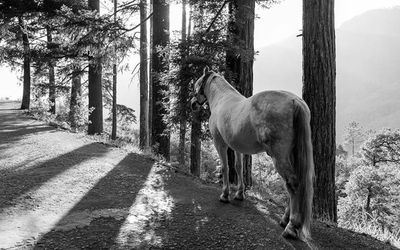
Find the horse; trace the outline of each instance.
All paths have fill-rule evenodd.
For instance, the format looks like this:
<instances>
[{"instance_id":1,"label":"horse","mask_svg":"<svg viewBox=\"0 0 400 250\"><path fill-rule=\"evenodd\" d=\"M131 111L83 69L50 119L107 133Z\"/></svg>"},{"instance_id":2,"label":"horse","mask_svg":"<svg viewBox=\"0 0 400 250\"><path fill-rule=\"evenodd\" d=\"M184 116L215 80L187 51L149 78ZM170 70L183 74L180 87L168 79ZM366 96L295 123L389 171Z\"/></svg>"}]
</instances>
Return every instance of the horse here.
<instances>
[{"instance_id":1,"label":"horse","mask_svg":"<svg viewBox=\"0 0 400 250\"><path fill-rule=\"evenodd\" d=\"M242 95L221 76L205 66L202 76L194 83L194 94L191 100L191 106L193 110L198 110L207 101L210 109L209 127L215 147L221 160L223 178L222 193L218 199L222 202L229 203L229 172L227 156L228 147L235 151L235 166L238 183L238 189L233 198L240 201L244 199L243 166L243 154L253 154L264 152L271 156L276 169L285 182L290 200L279 223L284 229L282 235L287 238L293 238L303 240L311 239L310 228L312 208L314 169L313 152L311 138L310 117L310 111L306 103L299 97L289 92L283 91L264 91L247 98Z\"/></svg>"}]
</instances>

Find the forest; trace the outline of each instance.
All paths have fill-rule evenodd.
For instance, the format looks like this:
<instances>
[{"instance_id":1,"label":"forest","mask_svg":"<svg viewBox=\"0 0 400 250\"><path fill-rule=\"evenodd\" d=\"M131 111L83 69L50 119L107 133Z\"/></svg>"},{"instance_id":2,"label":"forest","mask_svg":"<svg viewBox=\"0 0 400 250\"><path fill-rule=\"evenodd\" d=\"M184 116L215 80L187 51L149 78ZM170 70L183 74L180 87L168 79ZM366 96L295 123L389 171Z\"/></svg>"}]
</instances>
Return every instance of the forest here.
<instances>
[{"instance_id":1,"label":"forest","mask_svg":"<svg viewBox=\"0 0 400 250\"><path fill-rule=\"evenodd\" d=\"M220 161L213 144L208 126L209 110L205 104L200 111L193 111L190 106L195 81L202 75L205 65L219 73L243 95L249 97L253 95L253 64L257 55L254 46L255 8L273 8L284 0L225 0L221 1L177 0L148 1L144 0L90 0L86 1L70 0L1 0L0 5L0 64L10 67L20 78L23 88L20 108L35 118L75 133L82 133L119 147L133 147L138 152L154 155L181 171L214 183L220 183ZM310 108L315 167L313 215L316 219L358 232L369 234L395 246L400 247L400 148L400 129L370 130L353 121L346 128L345 146L336 142L336 82L334 0L303 0L303 28L299 36L303 43L303 79L299 79L303 98ZM271 158L265 154L247 155L243 159L246 193L265 199L272 199L281 206L288 202L284 184L274 167ZM117 92L120 74L132 74L140 88L140 111L118 103ZM181 7L181 28L179 32L171 32L170 24L170 9L172 5ZM228 148L230 183L237 183L234 165L234 152Z\"/></svg>"}]
</instances>

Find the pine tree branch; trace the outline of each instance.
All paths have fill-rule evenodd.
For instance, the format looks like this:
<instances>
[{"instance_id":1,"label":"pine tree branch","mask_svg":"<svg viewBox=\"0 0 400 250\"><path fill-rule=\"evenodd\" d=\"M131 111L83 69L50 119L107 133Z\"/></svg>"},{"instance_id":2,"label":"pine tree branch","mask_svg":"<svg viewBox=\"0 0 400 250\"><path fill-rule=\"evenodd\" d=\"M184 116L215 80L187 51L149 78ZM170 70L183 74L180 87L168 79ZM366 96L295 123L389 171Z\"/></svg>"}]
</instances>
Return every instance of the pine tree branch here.
<instances>
[{"instance_id":1,"label":"pine tree branch","mask_svg":"<svg viewBox=\"0 0 400 250\"><path fill-rule=\"evenodd\" d=\"M217 18L218 18L222 11L225 6L230 0L226 0L222 5L211 22L209 26L206 31L206 33L208 33L215 22Z\"/></svg>"},{"instance_id":2,"label":"pine tree branch","mask_svg":"<svg viewBox=\"0 0 400 250\"><path fill-rule=\"evenodd\" d=\"M128 32L134 30L144 23L153 16L153 12L149 15L137 25L129 29L124 29L124 31Z\"/></svg>"}]
</instances>

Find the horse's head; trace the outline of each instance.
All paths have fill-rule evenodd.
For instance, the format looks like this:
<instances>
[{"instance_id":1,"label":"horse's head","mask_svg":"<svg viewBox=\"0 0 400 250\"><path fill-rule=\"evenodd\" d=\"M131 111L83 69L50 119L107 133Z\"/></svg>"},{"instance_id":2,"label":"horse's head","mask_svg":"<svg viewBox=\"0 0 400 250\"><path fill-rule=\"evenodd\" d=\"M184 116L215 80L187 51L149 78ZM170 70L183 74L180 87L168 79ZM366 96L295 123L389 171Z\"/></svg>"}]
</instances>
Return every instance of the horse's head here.
<instances>
[{"instance_id":1,"label":"horse's head","mask_svg":"<svg viewBox=\"0 0 400 250\"><path fill-rule=\"evenodd\" d=\"M200 109L203 104L207 101L207 98L204 92L204 89L208 79L210 75L212 75L214 72L210 70L208 66L204 67L203 75L195 82L194 87L194 95L192 99L191 100L191 106L194 111L196 111Z\"/></svg>"}]
</instances>

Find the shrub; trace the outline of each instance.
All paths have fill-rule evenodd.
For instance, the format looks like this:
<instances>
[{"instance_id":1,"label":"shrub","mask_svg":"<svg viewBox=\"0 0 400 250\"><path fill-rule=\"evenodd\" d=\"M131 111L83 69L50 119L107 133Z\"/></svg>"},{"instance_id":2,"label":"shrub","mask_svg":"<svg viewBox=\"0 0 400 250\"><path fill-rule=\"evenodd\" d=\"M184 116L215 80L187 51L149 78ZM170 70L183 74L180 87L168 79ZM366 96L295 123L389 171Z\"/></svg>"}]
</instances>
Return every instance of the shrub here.
<instances>
[{"instance_id":1,"label":"shrub","mask_svg":"<svg viewBox=\"0 0 400 250\"><path fill-rule=\"evenodd\" d=\"M359 226L355 227L353 225L364 225L370 227L378 228L382 232L388 233L393 235L398 234L397 230L400 223L400 176L397 165L387 165L379 167L364 165L360 165L350 173L348 182L345 184L344 197L339 197L338 206L338 219L339 225L348 228L359 229Z\"/></svg>"}]
</instances>

